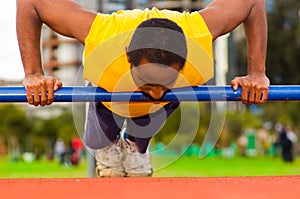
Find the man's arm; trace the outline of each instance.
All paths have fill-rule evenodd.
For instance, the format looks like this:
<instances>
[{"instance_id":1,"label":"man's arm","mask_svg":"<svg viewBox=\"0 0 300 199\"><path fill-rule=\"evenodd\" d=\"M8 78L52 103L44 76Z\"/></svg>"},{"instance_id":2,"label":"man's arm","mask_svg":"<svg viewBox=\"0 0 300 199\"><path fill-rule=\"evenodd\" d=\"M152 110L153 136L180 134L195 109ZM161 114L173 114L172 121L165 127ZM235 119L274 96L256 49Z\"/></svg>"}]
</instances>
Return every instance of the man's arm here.
<instances>
[{"instance_id":1,"label":"man's arm","mask_svg":"<svg viewBox=\"0 0 300 199\"><path fill-rule=\"evenodd\" d=\"M236 77L231 82L232 87L236 90L240 85L242 88L242 102L249 104L259 104L263 103L267 100L269 81L265 74L265 65L267 41L267 24L265 2L264 0L216 0L208 4L207 7L199 12L207 23L208 27L212 34L214 40L223 35L233 30L239 25L243 23L247 40L248 54L248 75L243 77Z\"/></svg>"},{"instance_id":2,"label":"man's arm","mask_svg":"<svg viewBox=\"0 0 300 199\"><path fill-rule=\"evenodd\" d=\"M25 77L23 84L26 89L28 103L36 106L40 105L42 106L52 104L54 96L54 91L61 87L62 83L55 78L50 76L44 76L41 59L40 44L41 29L43 22L51 28L62 35L74 38L83 43L88 33L93 20L97 13L95 13L85 10L72 1L68 0L17 0L17 34L21 56L25 73Z\"/></svg>"}]
</instances>

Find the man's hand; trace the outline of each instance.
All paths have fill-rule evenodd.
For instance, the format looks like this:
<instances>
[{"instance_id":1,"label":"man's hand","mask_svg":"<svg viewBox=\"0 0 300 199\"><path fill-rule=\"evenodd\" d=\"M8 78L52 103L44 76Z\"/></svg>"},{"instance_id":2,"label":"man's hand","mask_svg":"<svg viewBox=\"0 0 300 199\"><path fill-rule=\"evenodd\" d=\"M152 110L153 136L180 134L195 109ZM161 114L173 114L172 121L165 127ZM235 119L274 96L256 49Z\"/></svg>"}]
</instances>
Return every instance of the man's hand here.
<instances>
[{"instance_id":1,"label":"man's hand","mask_svg":"<svg viewBox=\"0 0 300 199\"><path fill-rule=\"evenodd\" d=\"M241 99L242 103L247 104L261 104L265 103L268 97L268 88L270 83L268 78L264 75L263 76L259 75L246 75L248 76L239 77L235 77L230 83L234 90L238 90L238 86L242 86L242 92Z\"/></svg>"},{"instance_id":2,"label":"man's hand","mask_svg":"<svg viewBox=\"0 0 300 199\"><path fill-rule=\"evenodd\" d=\"M25 86L28 103L35 106L41 105L39 106L51 105L54 100L54 91L55 91L61 87L62 87L62 82L51 76L35 75L29 75L24 79L23 84Z\"/></svg>"}]
</instances>

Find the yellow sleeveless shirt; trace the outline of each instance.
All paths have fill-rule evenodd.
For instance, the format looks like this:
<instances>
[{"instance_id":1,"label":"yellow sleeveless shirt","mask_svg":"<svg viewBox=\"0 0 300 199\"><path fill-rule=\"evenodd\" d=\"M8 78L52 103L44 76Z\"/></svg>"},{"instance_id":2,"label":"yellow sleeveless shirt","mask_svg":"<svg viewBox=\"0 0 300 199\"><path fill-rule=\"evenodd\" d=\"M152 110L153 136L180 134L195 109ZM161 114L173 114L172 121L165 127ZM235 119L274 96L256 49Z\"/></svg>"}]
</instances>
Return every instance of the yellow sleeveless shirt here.
<instances>
[{"instance_id":1,"label":"yellow sleeveless shirt","mask_svg":"<svg viewBox=\"0 0 300 199\"><path fill-rule=\"evenodd\" d=\"M136 28L143 21L152 18L166 18L175 22L182 28L186 37L188 50L187 61L176 82L174 88L189 86L195 86L203 84L214 76L214 72L212 46L212 36L204 20L198 12L194 12L190 13L186 12L181 13L176 11L164 10L159 10L153 7L153 9L120 11L110 14L97 14L94 20L89 33L85 40L85 48L83 57L84 71L83 75L85 79L91 82L95 85L105 89L109 92L117 92L121 91L132 92L137 88L132 78L130 71L130 65L127 60L125 47L129 45L132 36ZM105 106L116 114L127 117L136 117L145 115L156 111L166 104L166 102L162 103L140 102L102 102Z\"/></svg>"}]
</instances>

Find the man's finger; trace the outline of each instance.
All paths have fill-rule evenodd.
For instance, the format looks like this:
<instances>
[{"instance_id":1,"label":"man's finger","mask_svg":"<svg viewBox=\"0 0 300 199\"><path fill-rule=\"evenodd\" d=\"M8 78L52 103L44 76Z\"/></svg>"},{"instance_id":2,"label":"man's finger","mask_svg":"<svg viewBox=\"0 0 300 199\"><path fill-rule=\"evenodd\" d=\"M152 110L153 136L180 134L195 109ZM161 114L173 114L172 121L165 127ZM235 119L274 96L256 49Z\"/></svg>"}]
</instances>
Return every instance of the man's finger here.
<instances>
[{"instance_id":1,"label":"man's finger","mask_svg":"<svg viewBox=\"0 0 300 199\"><path fill-rule=\"evenodd\" d=\"M261 104L262 103L263 91L262 89L257 89L256 91L254 103L257 104Z\"/></svg>"},{"instance_id":2,"label":"man's finger","mask_svg":"<svg viewBox=\"0 0 300 199\"><path fill-rule=\"evenodd\" d=\"M248 103L249 91L247 87L243 87L242 90L241 99L242 103L247 104Z\"/></svg>"},{"instance_id":3,"label":"man's finger","mask_svg":"<svg viewBox=\"0 0 300 199\"><path fill-rule=\"evenodd\" d=\"M40 89L38 85L34 85L33 88L33 94L34 92L33 99L33 103L36 107L37 106L40 104Z\"/></svg>"},{"instance_id":4,"label":"man's finger","mask_svg":"<svg viewBox=\"0 0 300 199\"><path fill-rule=\"evenodd\" d=\"M54 91L55 91L60 88L62 87L62 82L57 80L55 80L54 87Z\"/></svg>"},{"instance_id":5,"label":"man's finger","mask_svg":"<svg viewBox=\"0 0 300 199\"><path fill-rule=\"evenodd\" d=\"M47 101L47 86L45 82L41 82L40 87L40 92L41 90L40 97L40 104L41 106L45 106Z\"/></svg>"},{"instance_id":6,"label":"man's finger","mask_svg":"<svg viewBox=\"0 0 300 199\"><path fill-rule=\"evenodd\" d=\"M256 94L257 94L255 89L253 88L251 88L249 93L248 94L248 104L252 104L255 103Z\"/></svg>"},{"instance_id":7,"label":"man's finger","mask_svg":"<svg viewBox=\"0 0 300 199\"><path fill-rule=\"evenodd\" d=\"M234 91L235 89L235 92L238 88L238 84L236 80L237 79L235 79L231 81L230 84L232 87Z\"/></svg>"},{"instance_id":8,"label":"man's finger","mask_svg":"<svg viewBox=\"0 0 300 199\"><path fill-rule=\"evenodd\" d=\"M262 92L261 101L261 103L265 103L267 101L268 97L268 89L264 89Z\"/></svg>"},{"instance_id":9,"label":"man's finger","mask_svg":"<svg viewBox=\"0 0 300 199\"><path fill-rule=\"evenodd\" d=\"M26 92L26 97L29 104L33 105L33 94L32 96L33 91L32 91L31 87L25 86Z\"/></svg>"},{"instance_id":10,"label":"man's finger","mask_svg":"<svg viewBox=\"0 0 300 199\"><path fill-rule=\"evenodd\" d=\"M47 85L48 94L47 98L48 97L47 101L47 105L49 105L53 103L54 99L54 84L56 84L52 82L54 81L49 81L49 83Z\"/></svg>"}]
</instances>

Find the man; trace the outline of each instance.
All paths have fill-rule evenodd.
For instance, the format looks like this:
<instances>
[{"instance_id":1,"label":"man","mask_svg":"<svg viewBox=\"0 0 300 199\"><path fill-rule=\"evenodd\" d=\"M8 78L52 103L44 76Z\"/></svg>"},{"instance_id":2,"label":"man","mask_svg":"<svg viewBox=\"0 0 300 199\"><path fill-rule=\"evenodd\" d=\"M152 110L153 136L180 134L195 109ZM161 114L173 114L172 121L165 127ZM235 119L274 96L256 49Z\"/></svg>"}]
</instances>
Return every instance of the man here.
<instances>
[{"instance_id":1,"label":"man","mask_svg":"<svg viewBox=\"0 0 300 199\"><path fill-rule=\"evenodd\" d=\"M156 9L146 10L121 11L110 15L98 14L84 9L72 1L66 0L18 0L17 21L17 30L20 50L25 72L25 78L23 83L26 88L27 97L29 104L44 106L49 105L53 102L54 91L61 87L62 83L54 77L44 75L42 68L40 49L40 43L41 25L44 23L60 34L75 38L85 45L84 62L85 72L84 77L95 85L100 86L109 91L116 91L130 89L130 91L140 90L154 99L160 99L169 88L185 85L203 84L208 80L205 75L201 78L202 69L189 56L194 53L212 59L211 43L220 36L230 32L240 24L244 24L248 48L248 75L234 78L231 82L232 87L236 90L238 86L242 86L242 102L249 104L262 104L267 100L269 81L265 74L265 61L267 37L267 26L265 8L265 2L261 0L214 0L205 9L191 13L180 13L166 10L160 11ZM85 135L85 141L88 146L95 149L98 175L105 177L120 176L151 176L152 170L147 149L151 137L165 120L164 115L168 116L180 105L174 102L147 106L135 104L126 104L130 109L123 108L122 104L104 103L90 103ZM143 40L143 38L135 39L135 34L140 29L148 31L136 35L145 35L145 39L160 40L165 34L156 35L162 30L170 30L170 38L165 47L163 42L144 47L133 44L127 41L131 36L134 41ZM127 122L127 134L120 139L119 132L125 118ZM186 35L187 51L188 56L186 59L184 49L185 43L183 38L175 35ZM179 38L172 41L184 41L181 45L171 43L172 36ZM147 48L159 50L146 57ZM195 52L191 46L198 46L199 51ZM179 79L185 79L187 84L179 83ZM178 52L176 46L184 46ZM173 61L174 54L180 58ZM108 47L116 49L107 51ZM161 55L156 54L162 49ZM123 160L121 153L126 156ZM125 54L118 54L123 50ZM154 118L155 122L151 122Z\"/></svg>"}]
</instances>

